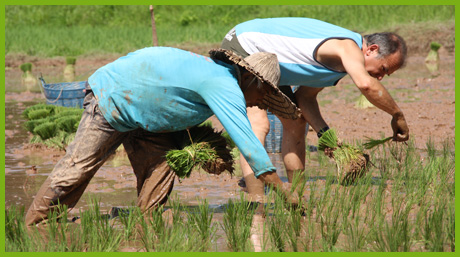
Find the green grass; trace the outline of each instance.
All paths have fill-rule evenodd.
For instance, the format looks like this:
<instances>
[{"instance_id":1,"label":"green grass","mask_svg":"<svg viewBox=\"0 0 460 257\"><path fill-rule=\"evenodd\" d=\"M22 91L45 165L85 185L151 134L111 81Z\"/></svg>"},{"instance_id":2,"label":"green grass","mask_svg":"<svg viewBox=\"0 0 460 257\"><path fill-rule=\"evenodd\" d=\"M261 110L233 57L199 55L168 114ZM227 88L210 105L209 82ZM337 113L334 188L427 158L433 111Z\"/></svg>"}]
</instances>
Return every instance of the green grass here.
<instances>
[{"instance_id":1,"label":"green grass","mask_svg":"<svg viewBox=\"0 0 460 257\"><path fill-rule=\"evenodd\" d=\"M152 30L148 6L45 6L6 6L5 13L6 28L5 41L6 54L23 54L35 56L74 56L113 53L124 54L134 50L152 45ZM233 6L229 5L187 6L155 6L155 15L159 45L180 47L207 44L218 45L226 33L236 24L255 18L282 17L308 17L320 19L362 33L367 33L404 27L409 27L418 22L441 23L454 20L454 6L368 6L364 5L330 6L317 5L313 6L294 6L290 5L276 6L267 5L259 6L247 5Z\"/></svg>"}]
</instances>

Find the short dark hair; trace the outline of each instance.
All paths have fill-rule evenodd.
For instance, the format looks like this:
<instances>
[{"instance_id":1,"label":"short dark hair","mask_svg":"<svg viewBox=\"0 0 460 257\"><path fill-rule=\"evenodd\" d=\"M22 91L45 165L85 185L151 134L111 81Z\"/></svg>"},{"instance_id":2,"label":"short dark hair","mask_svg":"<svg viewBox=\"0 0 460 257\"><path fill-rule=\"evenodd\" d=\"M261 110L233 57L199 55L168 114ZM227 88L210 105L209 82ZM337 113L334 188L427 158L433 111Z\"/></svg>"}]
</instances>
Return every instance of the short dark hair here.
<instances>
[{"instance_id":1,"label":"short dark hair","mask_svg":"<svg viewBox=\"0 0 460 257\"><path fill-rule=\"evenodd\" d=\"M363 36L366 41L367 46L374 44L377 44L379 47L379 54L378 58L384 58L398 52L400 53L400 67L404 67L407 56L407 47L405 42L403 38L397 34L392 32L384 32L380 33L376 33Z\"/></svg>"}]
</instances>

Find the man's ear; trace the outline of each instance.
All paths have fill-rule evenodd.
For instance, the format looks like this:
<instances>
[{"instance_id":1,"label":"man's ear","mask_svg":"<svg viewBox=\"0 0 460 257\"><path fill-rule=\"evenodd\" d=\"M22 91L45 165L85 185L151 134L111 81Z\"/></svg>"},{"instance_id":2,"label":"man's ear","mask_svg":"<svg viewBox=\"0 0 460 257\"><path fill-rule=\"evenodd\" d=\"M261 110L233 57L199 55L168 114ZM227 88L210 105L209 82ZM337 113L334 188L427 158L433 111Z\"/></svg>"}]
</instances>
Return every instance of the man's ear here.
<instances>
[{"instance_id":1,"label":"man's ear","mask_svg":"<svg viewBox=\"0 0 460 257\"><path fill-rule=\"evenodd\" d=\"M375 44L373 44L367 47L367 49L366 54L369 55L373 52L379 53L378 52L379 48L379 45Z\"/></svg>"}]
</instances>

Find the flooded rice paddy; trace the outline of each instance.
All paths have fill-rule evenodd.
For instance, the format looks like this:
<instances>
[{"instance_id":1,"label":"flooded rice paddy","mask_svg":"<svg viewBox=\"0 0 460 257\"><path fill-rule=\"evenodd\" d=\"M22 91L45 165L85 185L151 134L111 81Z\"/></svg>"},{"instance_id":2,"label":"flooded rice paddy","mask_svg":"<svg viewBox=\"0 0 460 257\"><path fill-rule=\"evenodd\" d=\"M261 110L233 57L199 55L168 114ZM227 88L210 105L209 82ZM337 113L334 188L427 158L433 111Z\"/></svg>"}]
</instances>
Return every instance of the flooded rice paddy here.
<instances>
[{"instance_id":1,"label":"flooded rice paddy","mask_svg":"<svg viewBox=\"0 0 460 257\"><path fill-rule=\"evenodd\" d=\"M361 251L377 250L383 251L392 249L373 244L378 238L373 236L372 232L384 229L388 240L398 237L391 232L401 226L384 227L385 223L369 223L366 217L378 217L385 221L394 218L401 206L393 206L395 197L405 204L407 185L411 185L414 192L406 195L419 195L413 207L406 205L407 216L403 217L410 225L407 231L411 238L407 249L398 248L395 250L416 251L430 251L438 240L423 237L420 221L428 222L432 210L424 209L426 205L433 210L441 209L450 205L454 198L450 193L450 187L437 187L436 183L430 185L427 192L420 192L425 186L412 186L421 176L412 177L414 172L428 171L429 155L424 149L421 157L417 157L418 162L407 166L407 173L390 165L386 168L387 159L374 163L372 179L361 206L362 217L352 220L360 230L364 228L367 234L358 234L357 249ZM438 149L442 149L444 140L454 138L455 122L455 81L454 58L450 56L442 61L440 74L433 76L427 73L423 65L423 57L411 58L404 71L385 79L385 85L403 110L411 130L411 139L415 141L417 149L430 147L429 141ZM38 89L31 93L22 92L19 73L7 72L5 103L5 206L29 207L37 191L63 153L28 145L30 135L23 127L24 118L20 115L26 107L45 101ZM377 138L391 135L390 121L388 115L373 108L358 110L354 109L354 100L358 95L349 78L345 78L337 88L325 92L319 100L323 115L330 121L330 125L338 130L342 139L351 140L369 137ZM335 246L335 242L328 241L335 224L332 215L324 215L325 220L318 220L322 210L339 216L341 207L334 206L338 197L342 197L342 191L353 192L354 188L342 188L333 183L326 183L326 168L319 169L319 156L314 152L308 154L307 170L314 170L308 184L306 195L315 195L309 200L318 206L311 208L311 218L302 221L316 229L312 235L312 251L338 250L354 250L346 244L352 242L353 236L344 226L337 241L338 248L322 248L321 243L327 243ZM88 196L93 196L100 202L102 212L109 212L112 207L134 206L136 198L135 177L125 155L116 155L105 164L95 175L77 206L70 212L70 216L78 216L81 209L86 211L89 207ZM238 176L231 176L226 173L216 176L194 172L190 178L175 182L173 197L179 200L184 213L194 212L202 199L207 199L210 211L214 212L213 221L222 223L225 209L229 199L239 199L241 192L245 189ZM441 251L454 250L454 246L447 246L447 237L452 221L447 214L440 224L443 229L442 236L446 242L441 242ZM223 229L217 229L218 238L211 251L229 251ZM287 181L280 154L269 154L272 161L277 168L282 180ZM435 188L446 204L438 207L437 202L430 198ZM453 166L448 166L446 170L447 185L453 185ZM371 203L383 196L382 212L376 212ZM308 144L316 145L316 133L309 133L307 139ZM251 239L256 252L258 248L257 233L252 233ZM387 176L396 180L383 180L382 176ZM254 222L265 222L259 218L254 218ZM437 156L432 161L445 160ZM128 251L136 251L140 249L124 249ZM347 217L343 216L341 221L347 221ZM344 222L351 227L354 223ZM322 226L323 222L332 226ZM407 164L400 162L394 165ZM401 185L396 182L405 181ZM451 211L448 207L446 213Z\"/></svg>"}]
</instances>

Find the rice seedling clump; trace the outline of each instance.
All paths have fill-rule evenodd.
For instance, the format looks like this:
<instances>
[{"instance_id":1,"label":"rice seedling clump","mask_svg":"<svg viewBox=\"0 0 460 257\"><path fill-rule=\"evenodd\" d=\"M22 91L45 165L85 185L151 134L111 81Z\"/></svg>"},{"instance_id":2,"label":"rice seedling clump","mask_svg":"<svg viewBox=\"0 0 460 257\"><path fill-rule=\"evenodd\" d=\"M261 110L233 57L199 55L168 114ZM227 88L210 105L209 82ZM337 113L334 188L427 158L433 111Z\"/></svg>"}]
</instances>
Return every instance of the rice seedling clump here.
<instances>
[{"instance_id":1,"label":"rice seedling clump","mask_svg":"<svg viewBox=\"0 0 460 257\"><path fill-rule=\"evenodd\" d=\"M230 152L231 150L227 143L227 139L222 134L222 132L217 132L210 126L196 126L181 134L183 136L178 138L178 149L174 149L167 152L166 157L167 163L177 175L181 178L189 177L193 169L200 168L209 173L218 175L225 171L229 171L233 175L233 158Z\"/></svg>"},{"instance_id":2,"label":"rice seedling clump","mask_svg":"<svg viewBox=\"0 0 460 257\"><path fill-rule=\"evenodd\" d=\"M30 143L38 143L53 148L64 149L73 139L83 113L83 109L50 105L44 104L37 104L26 108L23 112L23 116L28 120L24 123L24 127L33 134Z\"/></svg>"},{"instance_id":3,"label":"rice seedling clump","mask_svg":"<svg viewBox=\"0 0 460 257\"><path fill-rule=\"evenodd\" d=\"M334 160L337 166L338 173L337 177L341 184L349 184L354 182L365 174L369 160L369 155L365 153L357 147L350 144L347 144L339 141L336 133L334 129L329 129L322 135L318 142L318 148L320 151L324 151L325 155Z\"/></svg>"}]
</instances>

